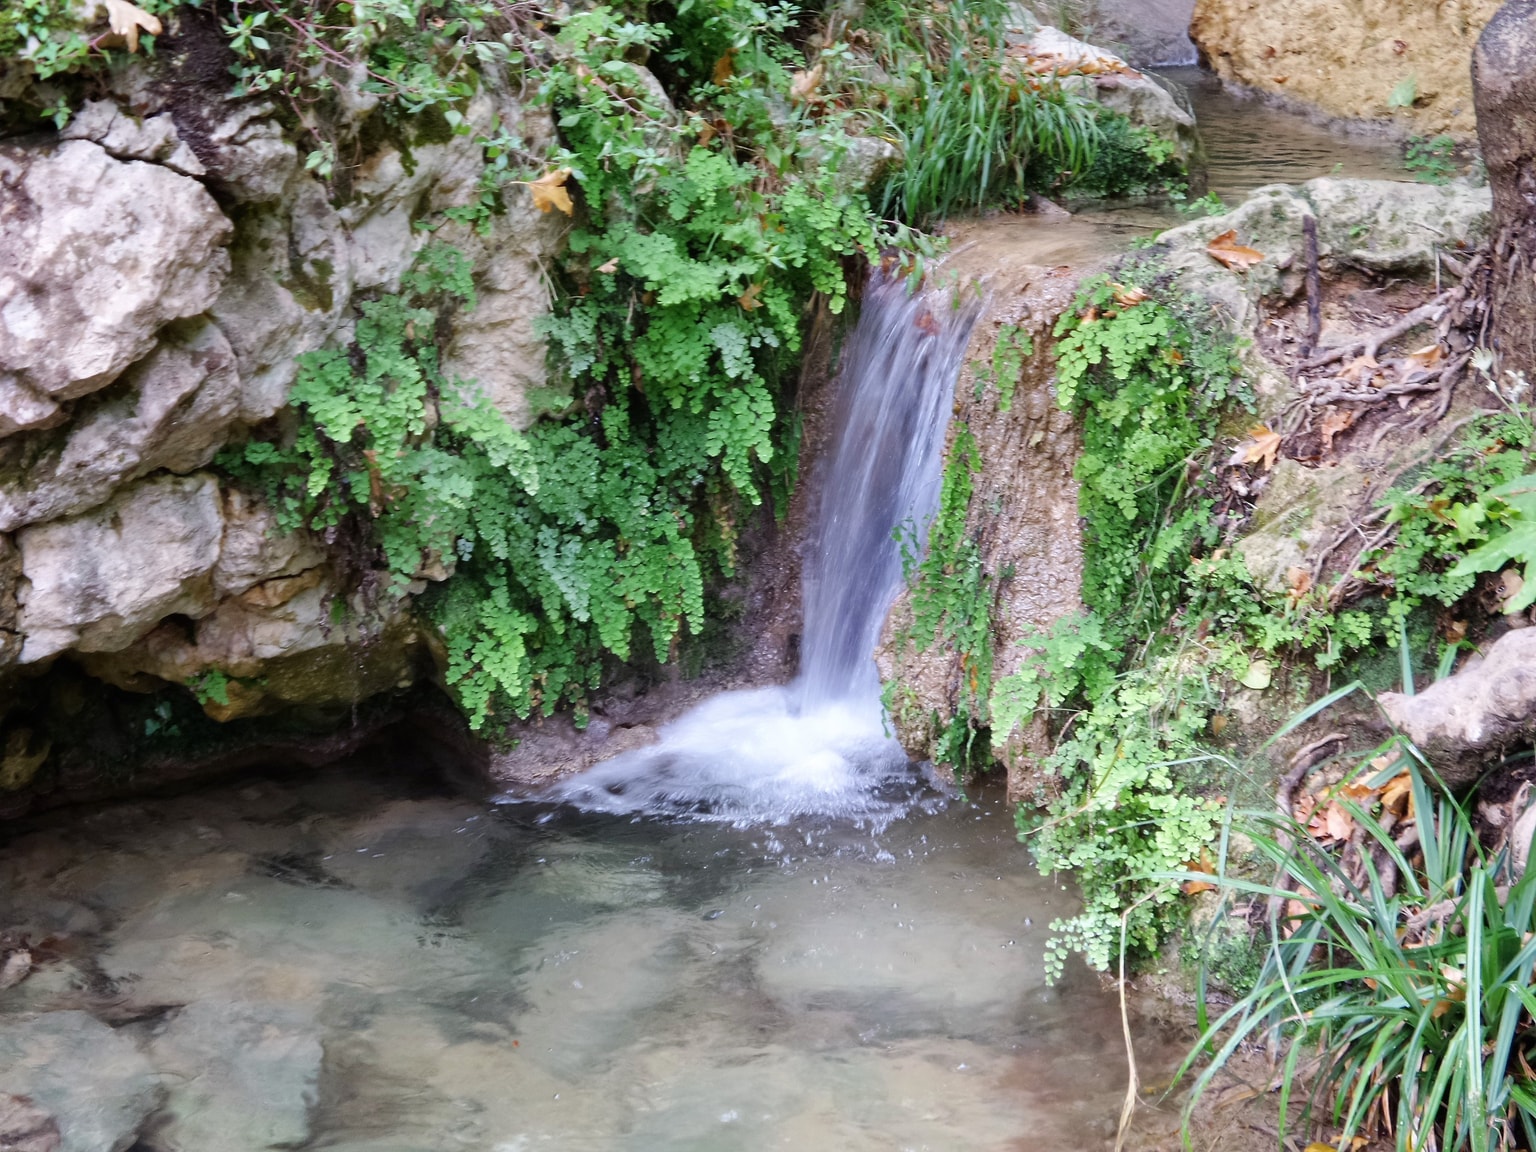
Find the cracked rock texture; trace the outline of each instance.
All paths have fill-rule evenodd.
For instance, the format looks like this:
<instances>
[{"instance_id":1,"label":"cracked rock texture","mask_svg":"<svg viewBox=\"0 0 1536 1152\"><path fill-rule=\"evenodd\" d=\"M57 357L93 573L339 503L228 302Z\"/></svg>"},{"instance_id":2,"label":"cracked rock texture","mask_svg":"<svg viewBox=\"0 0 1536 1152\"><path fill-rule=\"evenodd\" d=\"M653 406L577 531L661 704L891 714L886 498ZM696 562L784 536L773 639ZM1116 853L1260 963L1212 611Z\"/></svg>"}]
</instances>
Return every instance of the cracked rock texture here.
<instances>
[{"instance_id":1,"label":"cracked rock texture","mask_svg":"<svg viewBox=\"0 0 1536 1152\"><path fill-rule=\"evenodd\" d=\"M462 248L472 262L480 306L461 314L445 356L446 371L480 389L520 428L538 417L546 348L534 322L550 306L545 268L563 243L565 220L514 193L483 232L441 218L443 210L477 201L483 157L475 138L504 127L537 152L553 137L547 114L527 111L499 76L488 72L464 112L468 135L370 123L376 101L360 96L348 107L360 154L346 181L330 188L305 170L301 152L269 103L225 100L230 80L198 63L199 14L188 9L170 20L155 55L113 75L105 95L82 106L65 128L0 142L0 749L18 748L0 775L0 809L19 810L35 780L58 786L31 710L43 696L18 690L52 675L61 661L133 694L227 678L228 689L198 695L207 715L222 721L299 709L347 709L365 696L408 685L433 665L410 600L358 594L379 581L339 552L339 542L282 530L259 496L236 489L216 468L219 451L283 412L302 354L350 341L358 293L391 292L431 234ZM440 222L435 234L416 227L426 217Z\"/></svg>"}]
</instances>

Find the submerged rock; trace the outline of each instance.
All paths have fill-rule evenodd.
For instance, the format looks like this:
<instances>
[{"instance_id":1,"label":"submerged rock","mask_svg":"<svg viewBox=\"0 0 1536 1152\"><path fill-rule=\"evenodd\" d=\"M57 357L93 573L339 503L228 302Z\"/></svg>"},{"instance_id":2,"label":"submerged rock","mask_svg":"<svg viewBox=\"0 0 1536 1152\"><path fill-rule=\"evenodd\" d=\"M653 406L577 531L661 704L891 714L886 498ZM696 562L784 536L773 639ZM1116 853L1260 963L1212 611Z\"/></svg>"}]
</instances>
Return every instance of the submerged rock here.
<instances>
[{"instance_id":1,"label":"submerged rock","mask_svg":"<svg viewBox=\"0 0 1536 1152\"><path fill-rule=\"evenodd\" d=\"M309 1115L315 1105L323 1050L313 1008L286 1003L204 1000L181 1009L157 1031L149 1045L149 1055L168 1092L151 1141L157 1152L208 1152L219 1147L245 1152L301 1146L310 1135Z\"/></svg>"},{"instance_id":2,"label":"submerged rock","mask_svg":"<svg viewBox=\"0 0 1536 1152\"><path fill-rule=\"evenodd\" d=\"M30 1127L39 1148L49 1147L43 1140L48 1125L42 1117L51 1115L59 1133L59 1152L122 1152L134 1143L138 1132L159 1101L160 1089L150 1063L129 1038L81 1011L60 1011L20 1020L9 1020L0 1026L0 1102L11 1096L25 1098L32 1106L31 1112L11 1112Z\"/></svg>"}]
</instances>

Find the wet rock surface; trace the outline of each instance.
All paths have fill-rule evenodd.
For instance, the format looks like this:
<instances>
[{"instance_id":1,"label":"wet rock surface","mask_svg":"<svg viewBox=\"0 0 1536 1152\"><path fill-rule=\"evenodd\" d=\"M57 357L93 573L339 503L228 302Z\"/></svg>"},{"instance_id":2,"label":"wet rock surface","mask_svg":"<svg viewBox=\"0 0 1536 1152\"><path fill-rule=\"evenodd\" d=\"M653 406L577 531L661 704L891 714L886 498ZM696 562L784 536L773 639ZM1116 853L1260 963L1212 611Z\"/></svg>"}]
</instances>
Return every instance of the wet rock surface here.
<instances>
[{"instance_id":1,"label":"wet rock surface","mask_svg":"<svg viewBox=\"0 0 1536 1152\"><path fill-rule=\"evenodd\" d=\"M1372 121L1400 134L1452 132L1468 138L1474 130L1474 113L1469 68L1474 43L1503 0L1350 0L1289 0L1283 3L1249 0L1196 0L1190 32L1204 59L1227 82L1332 118Z\"/></svg>"},{"instance_id":2,"label":"wet rock surface","mask_svg":"<svg viewBox=\"0 0 1536 1152\"><path fill-rule=\"evenodd\" d=\"M122 1152L135 1142L140 1127L159 1102L161 1088L150 1063L133 1042L81 1010L47 1012L29 1019L0 1021L0 1093L29 1101L30 1110L13 1112L17 1124L41 1147L46 1148L47 1114L59 1132L59 1152Z\"/></svg>"}]
</instances>

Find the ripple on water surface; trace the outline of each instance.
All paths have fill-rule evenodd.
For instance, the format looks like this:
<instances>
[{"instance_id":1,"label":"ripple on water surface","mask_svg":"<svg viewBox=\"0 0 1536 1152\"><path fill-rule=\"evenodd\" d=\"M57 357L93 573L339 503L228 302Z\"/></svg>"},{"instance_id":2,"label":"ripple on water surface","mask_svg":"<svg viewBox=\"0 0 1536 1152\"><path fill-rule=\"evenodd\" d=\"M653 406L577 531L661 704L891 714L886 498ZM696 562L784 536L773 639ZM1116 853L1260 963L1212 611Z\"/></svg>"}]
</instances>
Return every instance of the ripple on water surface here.
<instances>
[{"instance_id":1,"label":"ripple on water surface","mask_svg":"<svg viewBox=\"0 0 1536 1152\"><path fill-rule=\"evenodd\" d=\"M164 1069L188 1067L194 1015L274 1019L315 1062L306 1079L287 1061L290 1122L308 1127L308 1147L364 1152L513 1150L996 1149L1105 1145L1124 1083L1116 1005L1086 973L1047 990L1040 965L1045 923L1070 908L1068 892L1031 869L1002 802L947 803L932 793L899 822L808 817L762 827L475 804L357 764L310 781L268 780L184 798L49 818L21 830L0 855L0 924L54 940L56 958L0 998L0 1031L23 1027L33 1013L83 1008L111 1019ZM233 1150L265 1146L241 1134L255 1121L217 1093L189 1094L184 1077L168 1076L167 1106L186 1130L226 1130ZM197 1031L197 1060L219 1039Z\"/></svg>"}]
</instances>

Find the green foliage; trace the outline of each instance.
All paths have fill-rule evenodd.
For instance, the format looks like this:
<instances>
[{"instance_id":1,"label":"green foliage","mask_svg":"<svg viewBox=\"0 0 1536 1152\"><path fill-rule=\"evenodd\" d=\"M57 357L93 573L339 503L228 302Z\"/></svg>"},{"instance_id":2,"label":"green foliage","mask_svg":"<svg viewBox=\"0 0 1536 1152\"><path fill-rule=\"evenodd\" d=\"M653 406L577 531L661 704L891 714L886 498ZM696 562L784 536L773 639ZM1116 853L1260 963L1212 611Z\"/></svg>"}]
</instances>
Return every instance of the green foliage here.
<instances>
[{"instance_id":1,"label":"green foliage","mask_svg":"<svg viewBox=\"0 0 1536 1152\"><path fill-rule=\"evenodd\" d=\"M975 382L975 397L980 401L988 387L995 388L997 395L996 405L999 412L1007 412L1011 410L1013 396L1021 377L1025 361L1034 354L1034 342L1027 330L1010 324L1000 326L989 362L973 362L971 366Z\"/></svg>"},{"instance_id":2,"label":"green foliage","mask_svg":"<svg viewBox=\"0 0 1536 1152\"><path fill-rule=\"evenodd\" d=\"M1148 299L1144 290L1099 276L1084 286L1076 303L1057 323L1058 398L1062 407L1082 419L1085 440L1076 475L1081 486L1080 509L1086 523L1084 602L1103 611L1130 612L1154 626L1172 610L1184 564L1194 543L1208 532L1210 501L1186 498L1192 462L1203 456L1213 443L1216 421L1233 388L1238 370L1231 341L1200 336L1200 323L1187 302Z\"/></svg>"},{"instance_id":3,"label":"green foliage","mask_svg":"<svg viewBox=\"0 0 1536 1152\"><path fill-rule=\"evenodd\" d=\"M876 0L867 10L862 30L872 39L875 59L887 81L879 85L887 131L901 143L905 163L889 176L876 200L882 214L922 224L960 211L1022 200L1031 192L1047 190L1087 169L1094 161L1104 131L1097 106L1088 99L1019 72L1007 59L1003 37L1010 6L1003 0L961 0L922 10L890 0Z\"/></svg>"},{"instance_id":4,"label":"green foliage","mask_svg":"<svg viewBox=\"0 0 1536 1152\"><path fill-rule=\"evenodd\" d=\"M939 721L933 756L936 762L956 767L964 775L988 747L984 737L993 666L992 608L996 593L992 579L985 570L977 542L965 532L975 479L981 468L981 458L972 432L961 424L953 433L942 481L938 508L929 529L926 549L919 560L912 547L905 552L913 622L904 638L920 653L939 643L959 653L962 682L957 691L952 716Z\"/></svg>"},{"instance_id":5,"label":"green foliage","mask_svg":"<svg viewBox=\"0 0 1536 1152\"><path fill-rule=\"evenodd\" d=\"M634 659L637 637L657 660L667 660L680 630L702 631L706 583L733 570L737 507L786 490L793 465L778 448L795 433L780 417L780 386L799 349L805 304L817 292L838 312L847 298L843 260L881 244L862 198L837 190L835 169L799 170L789 130L766 124L753 152L706 134L702 118L679 126L628 56L668 41L668 28L632 22L603 6L571 16L550 41L563 65L543 71L539 97L555 111L563 145L550 160L582 195L563 270L566 292L546 326L554 365L583 400L573 418L516 433L470 385L442 377L437 352L455 307L474 305L464 257L441 245L428 245L400 293L363 304L353 348L306 356L290 400L301 420L291 440L252 442L226 467L265 489L287 523L346 530L376 551L398 596L420 578L453 574L423 598L447 643L450 681L475 726L497 711L521 715L581 702L601 678L604 658ZM710 79L691 93L698 100L762 104L768 94L753 85L790 82L774 52L748 50L776 25L727 20L757 5L700 9L701 35L734 36L744 45L726 86Z\"/></svg>"},{"instance_id":6,"label":"green foliage","mask_svg":"<svg viewBox=\"0 0 1536 1152\"><path fill-rule=\"evenodd\" d=\"M1122 909L1135 905L1126 933L1133 949L1152 949L1176 912L1176 894L1145 878L1196 857L1213 830L1220 806L1196 789L1186 766L1203 758L1197 742L1218 699L1211 680L1247 670L1241 643L1191 643L1164 628L1190 590L1186 579L1195 550L1212 542L1210 501L1189 485L1192 468L1209 452L1221 410L1234 395L1236 367L1231 343L1206 330L1189 303L1159 290L1148 266L1124 269L1125 284L1101 276L1087 283L1056 328L1058 400L1081 421L1085 447L1078 466L1079 508L1085 522L1085 615L1069 617L1025 641L1032 654L1014 675L998 679L988 700L994 733L1004 734L1027 722L1037 707L1073 706L1073 718L1047 765L1048 793L1039 798L1042 808L1019 810L1020 831L1043 871L1077 869L1086 904L1081 915L1055 922L1046 960L1054 976L1069 950L1081 951L1095 967L1106 967L1119 945Z\"/></svg>"},{"instance_id":7,"label":"green foliage","mask_svg":"<svg viewBox=\"0 0 1536 1152\"><path fill-rule=\"evenodd\" d=\"M1064 181L1066 193L1077 198L1119 197L1128 198L1183 192L1188 172L1179 160L1176 145L1147 128L1136 125L1122 115L1102 108L1096 114L1100 138L1092 160L1085 169Z\"/></svg>"},{"instance_id":8,"label":"green foliage","mask_svg":"<svg viewBox=\"0 0 1536 1152\"><path fill-rule=\"evenodd\" d=\"M1260 1040L1285 1053L1281 1075L1281 1142L1285 1142L1289 1100L1303 1091L1303 1123L1329 1123L1339 1147L1386 1130L1399 1152L1432 1147L1483 1150L1529 1146L1536 1135L1536 1083L1530 1075L1530 1047L1536 1036L1536 998L1528 984L1536 952L1536 869L1509 886L1504 855L1490 857L1479 842L1466 807L1429 789L1433 771L1407 742L1398 737L1362 756L1350 778L1376 784L1406 770L1410 775L1420 846L1410 859L1370 812L1346 796L1339 801L1370 843L1349 865L1314 838L1303 824L1271 812L1241 814L1232 829L1252 844L1256 859L1240 870L1221 860L1219 885L1243 900L1268 902L1267 957L1253 989L1210 1023L1183 1071L1203 1062L1185 1117L1240 1045ZM1281 876L1276 884L1249 877Z\"/></svg>"},{"instance_id":9,"label":"green foliage","mask_svg":"<svg viewBox=\"0 0 1536 1152\"><path fill-rule=\"evenodd\" d=\"M1387 103L1389 108L1398 109L1412 108L1419 98L1418 80L1416 74L1409 74L1403 78L1394 86L1389 95Z\"/></svg>"},{"instance_id":10,"label":"green foliage","mask_svg":"<svg viewBox=\"0 0 1536 1152\"><path fill-rule=\"evenodd\" d=\"M228 688L231 678L219 668L211 668L192 679L188 685L199 704L205 705L211 702L223 706L229 705Z\"/></svg>"},{"instance_id":11,"label":"green foliage","mask_svg":"<svg viewBox=\"0 0 1536 1152\"><path fill-rule=\"evenodd\" d=\"M1447 183L1456 175L1456 140L1447 134L1433 137L1411 136L1405 144L1404 166L1422 182L1439 185Z\"/></svg>"},{"instance_id":12,"label":"green foliage","mask_svg":"<svg viewBox=\"0 0 1536 1152\"><path fill-rule=\"evenodd\" d=\"M1365 577L1388 595L1388 610L1395 619L1404 619L1421 604L1430 601L1450 606L1472 590L1477 572L1489 569L1468 566L1462 558L1471 552L1488 562L1493 553L1483 547L1497 540L1523 518L1521 511L1499 499L1497 491L1516 482L1529 468L1532 434L1528 421L1516 412L1479 415L1456 447L1429 463L1405 486L1394 488L1383 497L1389 523L1397 529L1390 545L1366 558Z\"/></svg>"}]
</instances>

